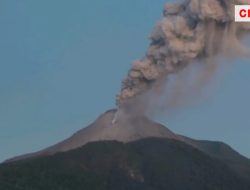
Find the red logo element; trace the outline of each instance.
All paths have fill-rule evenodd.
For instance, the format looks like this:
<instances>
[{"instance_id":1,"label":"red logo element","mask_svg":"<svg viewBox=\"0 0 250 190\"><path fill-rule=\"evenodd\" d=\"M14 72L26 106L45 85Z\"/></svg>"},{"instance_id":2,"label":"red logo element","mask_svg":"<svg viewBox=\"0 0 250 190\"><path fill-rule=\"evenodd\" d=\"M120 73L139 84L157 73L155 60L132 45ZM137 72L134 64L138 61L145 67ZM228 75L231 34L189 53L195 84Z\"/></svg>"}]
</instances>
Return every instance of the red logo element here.
<instances>
[{"instance_id":1,"label":"red logo element","mask_svg":"<svg viewBox=\"0 0 250 190\"><path fill-rule=\"evenodd\" d=\"M250 22L250 5L235 5L235 22Z\"/></svg>"},{"instance_id":2,"label":"red logo element","mask_svg":"<svg viewBox=\"0 0 250 190\"><path fill-rule=\"evenodd\" d=\"M239 12L240 17L243 18L250 17L250 9L246 10L247 9L241 9Z\"/></svg>"}]
</instances>

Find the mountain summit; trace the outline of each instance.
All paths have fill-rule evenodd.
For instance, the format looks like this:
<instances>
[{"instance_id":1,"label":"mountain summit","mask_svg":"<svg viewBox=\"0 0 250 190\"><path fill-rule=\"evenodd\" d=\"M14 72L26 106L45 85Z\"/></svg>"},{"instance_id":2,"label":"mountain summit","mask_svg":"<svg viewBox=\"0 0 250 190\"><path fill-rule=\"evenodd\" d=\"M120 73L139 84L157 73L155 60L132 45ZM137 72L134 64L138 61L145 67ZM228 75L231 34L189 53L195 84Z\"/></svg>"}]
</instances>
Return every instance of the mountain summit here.
<instances>
[{"instance_id":1,"label":"mountain summit","mask_svg":"<svg viewBox=\"0 0 250 190\"><path fill-rule=\"evenodd\" d=\"M100 116L91 124L85 128L80 130L74 134L69 138L59 143L38 152L16 157L6 161L14 161L31 157L46 155L52 155L58 152L63 152L71 150L82 146L90 142L109 140L115 140L121 142L129 142L145 138L152 137L166 138L173 139L177 139L182 140L183 138L175 134L168 129L164 126L153 121L144 116L131 117L129 116L124 119L120 120L113 124L112 121L117 110L113 109L105 112Z\"/></svg>"}]
</instances>

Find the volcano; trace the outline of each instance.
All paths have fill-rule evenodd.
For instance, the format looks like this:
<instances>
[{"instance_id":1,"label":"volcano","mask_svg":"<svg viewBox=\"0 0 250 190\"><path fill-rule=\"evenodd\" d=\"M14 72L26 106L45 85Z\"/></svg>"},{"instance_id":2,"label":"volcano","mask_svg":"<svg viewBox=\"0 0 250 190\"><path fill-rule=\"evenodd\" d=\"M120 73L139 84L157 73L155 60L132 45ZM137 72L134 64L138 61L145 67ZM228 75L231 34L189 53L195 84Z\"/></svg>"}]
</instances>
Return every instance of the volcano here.
<instances>
[{"instance_id":1,"label":"volcano","mask_svg":"<svg viewBox=\"0 0 250 190\"><path fill-rule=\"evenodd\" d=\"M94 189L103 190L117 189L152 190L163 190L167 189L176 190L184 190L189 189L196 190L205 189L212 190L216 189L239 190L250 190L250 160L237 152L223 142L219 142L193 139L180 135L174 133L161 124L152 121L145 116L127 117L124 121L120 120L112 125L112 120L117 110L109 110L96 119L93 123L77 132L69 138L59 143L37 152L16 157L8 160L0 165L0 189L9 190L30 189L34 190L45 189L63 189L67 190L74 189L83 189L90 190Z\"/></svg>"},{"instance_id":2,"label":"volcano","mask_svg":"<svg viewBox=\"0 0 250 190\"><path fill-rule=\"evenodd\" d=\"M112 125L112 121L117 110L113 109L106 112L100 116L91 124L85 128L80 130L67 139L43 150L33 153L20 156L7 160L7 162L20 160L27 158L48 155L52 155L58 152L63 152L71 150L82 146L90 142L110 140L114 140L122 142L129 142L145 138L151 137L155 137L172 139L185 140L185 139L177 135L168 129L164 126L149 119L145 116L127 117L126 116L126 120L121 120Z\"/></svg>"}]
</instances>

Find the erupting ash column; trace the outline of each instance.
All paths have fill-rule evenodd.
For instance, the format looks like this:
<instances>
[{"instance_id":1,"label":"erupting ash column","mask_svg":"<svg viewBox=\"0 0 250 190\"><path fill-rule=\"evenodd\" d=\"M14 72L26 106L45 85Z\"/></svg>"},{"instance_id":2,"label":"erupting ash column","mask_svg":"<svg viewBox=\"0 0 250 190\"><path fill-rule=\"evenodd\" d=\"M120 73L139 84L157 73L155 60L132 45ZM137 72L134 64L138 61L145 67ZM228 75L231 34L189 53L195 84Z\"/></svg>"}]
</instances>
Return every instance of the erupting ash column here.
<instances>
[{"instance_id":1,"label":"erupting ash column","mask_svg":"<svg viewBox=\"0 0 250 190\"><path fill-rule=\"evenodd\" d=\"M219 54L228 55L235 55L246 52L246 48L241 45L239 41L243 31L247 31L250 28L248 23L234 23L234 4L246 4L246 0L187 0L180 4L169 4L165 6L163 13L163 17L156 26L150 37L151 42L145 57L134 62L130 70L129 70L127 78L123 81L121 90L117 97L116 103L118 110L112 122L114 124L119 116L119 110L131 100L151 88L157 80L163 77L167 77L171 74L175 74L198 59L200 63L208 58L214 57Z\"/></svg>"}]
</instances>

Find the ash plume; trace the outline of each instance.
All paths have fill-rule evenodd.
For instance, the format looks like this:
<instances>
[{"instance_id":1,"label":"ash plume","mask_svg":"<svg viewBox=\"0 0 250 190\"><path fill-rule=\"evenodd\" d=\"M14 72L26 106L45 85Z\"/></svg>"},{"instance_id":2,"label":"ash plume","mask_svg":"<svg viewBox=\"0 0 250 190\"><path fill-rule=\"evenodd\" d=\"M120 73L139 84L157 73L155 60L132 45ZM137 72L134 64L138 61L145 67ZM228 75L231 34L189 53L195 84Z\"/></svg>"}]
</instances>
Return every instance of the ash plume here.
<instances>
[{"instance_id":1,"label":"ash plume","mask_svg":"<svg viewBox=\"0 0 250 190\"><path fill-rule=\"evenodd\" d=\"M207 68L216 68L215 63L213 58L220 55L225 56L237 56L244 55L249 53L248 49L240 43L240 39L250 28L249 23L235 23L234 18L234 5L246 4L246 0L187 0L182 3L167 4L164 9L163 13L163 17L156 26L150 37L151 42L146 54L143 58L134 62L128 73L127 78L123 81L121 91L117 96L116 103L118 108L125 107L130 102L151 89L160 81L178 73L194 63L201 63L208 64ZM210 70L194 73L201 79L200 74L204 75L203 79L208 78L212 75L211 69Z\"/></svg>"}]
</instances>

